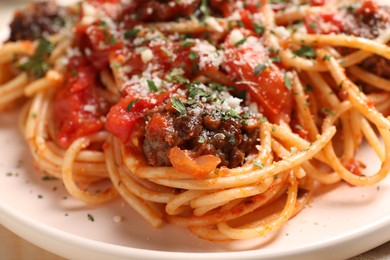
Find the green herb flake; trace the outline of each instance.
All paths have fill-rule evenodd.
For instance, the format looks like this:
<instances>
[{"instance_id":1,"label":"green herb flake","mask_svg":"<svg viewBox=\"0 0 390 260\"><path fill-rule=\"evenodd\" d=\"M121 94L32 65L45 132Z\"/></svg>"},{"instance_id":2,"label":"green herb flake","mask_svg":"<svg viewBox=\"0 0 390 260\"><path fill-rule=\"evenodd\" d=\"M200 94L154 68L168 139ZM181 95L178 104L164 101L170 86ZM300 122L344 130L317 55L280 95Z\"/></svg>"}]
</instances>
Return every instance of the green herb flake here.
<instances>
[{"instance_id":1,"label":"green herb flake","mask_svg":"<svg viewBox=\"0 0 390 260\"><path fill-rule=\"evenodd\" d=\"M285 83L285 87L290 90L292 89L291 82L287 74L285 74L284 79Z\"/></svg>"},{"instance_id":2,"label":"green herb flake","mask_svg":"<svg viewBox=\"0 0 390 260\"><path fill-rule=\"evenodd\" d=\"M268 122L268 121L267 117L263 116L260 116L259 120L264 123L267 122Z\"/></svg>"},{"instance_id":3,"label":"green herb flake","mask_svg":"<svg viewBox=\"0 0 390 260\"><path fill-rule=\"evenodd\" d=\"M158 89L153 80L147 80L148 87L150 91L155 93L158 92Z\"/></svg>"},{"instance_id":4,"label":"green herb flake","mask_svg":"<svg viewBox=\"0 0 390 260\"><path fill-rule=\"evenodd\" d=\"M330 115L334 116L335 115L333 111L328 108L324 107L320 110L326 115Z\"/></svg>"},{"instance_id":5,"label":"green herb flake","mask_svg":"<svg viewBox=\"0 0 390 260\"><path fill-rule=\"evenodd\" d=\"M342 89L343 87L343 85L344 81L340 82L340 84L338 85L338 89Z\"/></svg>"},{"instance_id":6,"label":"green herb flake","mask_svg":"<svg viewBox=\"0 0 390 260\"><path fill-rule=\"evenodd\" d=\"M313 47L306 45L304 45L299 49L295 51L294 50L294 55L295 54L302 57L309 58L315 58L316 56L315 49L314 51Z\"/></svg>"},{"instance_id":7,"label":"green herb flake","mask_svg":"<svg viewBox=\"0 0 390 260\"><path fill-rule=\"evenodd\" d=\"M313 92L314 90L312 86L310 85L306 85L305 88L306 91L309 92Z\"/></svg>"},{"instance_id":8,"label":"green herb flake","mask_svg":"<svg viewBox=\"0 0 390 260\"><path fill-rule=\"evenodd\" d=\"M204 143L206 141L205 137L201 136L200 136L198 140L198 143Z\"/></svg>"},{"instance_id":9,"label":"green herb flake","mask_svg":"<svg viewBox=\"0 0 390 260\"><path fill-rule=\"evenodd\" d=\"M196 52L192 51L191 51L189 55L189 59L193 61L197 59L198 55Z\"/></svg>"},{"instance_id":10,"label":"green herb flake","mask_svg":"<svg viewBox=\"0 0 390 260\"><path fill-rule=\"evenodd\" d=\"M183 43L182 43L180 47L182 48L186 48L190 47L194 45L194 42L186 41Z\"/></svg>"},{"instance_id":11,"label":"green herb flake","mask_svg":"<svg viewBox=\"0 0 390 260\"><path fill-rule=\"evenodd\" d=\"M35 51L32 56L30 56L26 62L21 64L20 67L23 70L27 72L32 76L39 78L41 77L49 70L50 66L46 61L52 52L54 48L54 45L48 40L44 38L39 40L38 45Z\"/></svg>"},{"instance_id":12,"label":"green herb flake","mask_svg":"<svg viewBox=\"0 0 390 260\"><path fill-rule=\"evenodd\" d=\"M234 44L234 47L237 47L245 43L247 39L245 36L244 38L238 41Z\"/></svg>"},{"instance_id":13,"label":"green herb flake","mask_svg":"<svg viewBox=\"0 0 390 260\"><path fill-rule=\"evenodd\" d=\"M297 153L297 148L296 147L292 147L290 150L290 153L293 155Z\"/></svg>"},{"instance_id":14,"label":"green herb flake","mask_svg":"<svg viewBox=\"0 0 390 260\"><path fill-rule=\"evenodd\" d=\"M127 111L131 111L131 110L135 104L139 102L140 101L142 100L137 99L132 101L127 105L126 109Z\"/></svg>"},{"instance_id":15,"label":"green herb flake","mask_svg":"<svg viewBox=\"0 0 390 260\"><path fill-rule=\"evenodd\" d=\"M124 35L125 39L134 39L140 31L140 29L132 29L127 31L126 31Z\"/></svg>"},{"instance_id":16,"label":"green herb flake","mask_svg":"<svg viewBox=\"0 0 390 260\"><path fill-rule=\"evenodd\" d=\"M109 40L110 45L114 45L118 42L117 41L113 35L110 35Z\"/></svg>"},{"instance_id":17,"label":"green herb flake","mask_svg":"<svg viewBox=\"0 0 390 260\"><path fill-rule=\"evenodd\" d=\"M52 181L59 180L55 177L46 175L42 177L41 180L44 181Z\"/></svg>"},{"instance_id":18,"label":"green herb flake","mask_svg":"<svg viewBox=\"0 0 390 260\"><path fill-rule=\"evenodd\" d=\"M89 212L87 215L88 220L92 222L96 221L95 220L93 216L93 214L92 216Z\"/></svg>"},{"instance_id":19,"label":"green herb flake","mask_svg":"<svg viewBox=\"0 0 390 260\"><path fill-rule=\"evenodd\" d=\"M255 161L254 161L253 165L262 169L265 167L263 163L257 160Z\"/></svg>"},{"instance_id":20,"label":"green herb flake","mask_svg":"<svg viewBox=\"0 0 390 260\"><path fill-rule=\"evenodd\" d=\"M206 18L207 17L210 15L210 10L208 5L208 1L206 0L202 0L201 3L200 8L200 10Z\"/></svg>"},{"instance_id":21,"label":"green herb flake","mask_svg":"<svg viewBox=\"0 0 390 260\"><path fill-rule=\"evenodd\" d=\"M265 30L264 28L265 27L261 25L255 22L254 24L253 22L253 27L255 32L259 34L263 34Z\"/></svg>"},{"instance_id":22,"label":"green herb flake","mask_svg":"<svg viewBox=\"0 0 390 260\"><path fill-rule=\"evenodd\" d=\"M327 61L331 59L333 57L329 54L327 54L323 56L322 61Z\"/></svg>"},{"instance_id":23,"label":"green herb flake","mask_svg":"<svg viewBox=\"0 0 390 260\"><path fill-rule=\"evenodd\" d=\"M184 105L180 99L172 97L171 100L171 101L173 108L181 114L182 114L182 115L186 113L186 109Z\"/></svg>"},{"instance_id":24,"label":"green herb flake","mask_svg":"<svg viewBox=\"0 0 390 260\"><path fill-rule=\"evenodd\" d=\"M316 29L317 27L318 26L314 23L309 23L309 27L313 29Z\"/></svg>"},{"instance_id":25,"label":"green herb flake","mask_svg":"<svg viewBox=\"0 0 390 260\"><path fill-rule=\"evenodd\" d=\"M255 66L253 70L254 75L257 76L261 74L267 67L267 65L263 64L259 64Z\"/></svg>"}]
</instances>

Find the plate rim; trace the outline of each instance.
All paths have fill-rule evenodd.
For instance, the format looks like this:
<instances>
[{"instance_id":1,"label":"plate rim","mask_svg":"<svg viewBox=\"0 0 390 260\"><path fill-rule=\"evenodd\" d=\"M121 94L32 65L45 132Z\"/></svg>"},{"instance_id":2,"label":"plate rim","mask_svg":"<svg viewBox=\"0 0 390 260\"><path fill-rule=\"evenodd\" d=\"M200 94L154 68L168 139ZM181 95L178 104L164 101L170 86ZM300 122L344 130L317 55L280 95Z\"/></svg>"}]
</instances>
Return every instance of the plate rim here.
<instances>
[{"instance_id":1,"label":"plate rim","mask_svg":"<svg viewBox=\"0 0 390 260\"><path fill-rule=\"evenodd\" d=\"M237 259L238 255L242 259L289 259L313 259L313 257L318 257L327 253L327 259L333 258L329 253L337 251L337 255L332 256L338 259L342 258L346 259L367 251L386 242L390 239L390 216L383 217L368 225L363 226L359 229L344 233L337 236L308 245L277 252L277 250L264 248L253 250L234 252L208 252L204 253L186 252L177 252L142 249L117 245L99 241L69 233L63 230L52 227L41 222L19 213L19 211L1 202L0 203L0 223L19 236L37 246L62 257L74 259L78 259L88 257L93 257L96 259L107 259L107 257L118 259L149 259L206 259ZM354 243L353 249L349 248L345 251L345 247Z\"/></svg>"}]
</instances>

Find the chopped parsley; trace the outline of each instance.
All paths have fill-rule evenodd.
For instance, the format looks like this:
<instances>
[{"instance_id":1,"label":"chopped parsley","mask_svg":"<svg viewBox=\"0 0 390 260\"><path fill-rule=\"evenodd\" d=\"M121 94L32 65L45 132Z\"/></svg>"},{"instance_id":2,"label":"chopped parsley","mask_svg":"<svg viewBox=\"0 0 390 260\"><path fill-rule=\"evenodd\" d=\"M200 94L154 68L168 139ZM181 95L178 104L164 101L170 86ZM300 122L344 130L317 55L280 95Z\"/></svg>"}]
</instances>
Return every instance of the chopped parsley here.
<instances>
[{"instance_id":1,"label":"chopped parsley","mask_svg":"<svg viewBox=\"0 0 390 260\"><path fill-rule=\"evenodd\" d=\"M158 92L158 89L153 80L147 80L148 87L151 92Z\"/></svg>"},{"instance_id":2,"label":"chopped parsley","mask_svg":"<svg viewBox=\"0 0 390 260\"><path fill-rule=\"evenodd\" d=\"M263 64L259 64L255 66L253 70L254 75L257 76L261 74L267 67L267 65Z\"/></svg>"},{"instance_id":3,"label":"chopped parsley","mask_svg":"<svg viewBox=\"0 0 390 260\"><path fill-rule=\"evenodd\" d=\"M291 82L287 74L285 74L284 79L285 83L285 87L290 90L292 89Z\"/></svg>"},{"instance_id":4,"label":"chopped parsley","mask_svg":"<svg viewBox=\"0 0 390 260\"><path fill-rule=\"evenodd\" d=\"M127 105L126 110L129 111L133 108L134 105L140 101L142 100L137 99L135 100L133 100Z\"/></svg>"},{"instance_id":5,"label":"chopped parsley","mask_svg":"<svg viewBox=\"0 0 390 260\"><path fill-rule=\"evenodd\" d=\"M43 181L52 181L59 180L55 177L46 175L41 178Z\"/></svg>"},{"instance_id":6,"label":"chopped parsley","mask_svg":"<svg viewBox=\"0 0 390 260\"><path fill-rule=\"evenodd\" d=\"M201 136L200 136L198 140L198 143L204 143L206 141L205 137Z\"/></svg>"},{"instance_id":7,"label":"chopped parsley","mask_svg":"<svg viewBox=\"0 0 390 260\"><path fill-rule=\"evenodd\" d=\"M182 115L186 113L186 108L180 99L173 97L171 99L172 107L181 114L182 114Z\"/></svg>"},{"instance_id":8,"label":"chopped parsley","mask_svg":"<svg viewBox=\"0 0 390 260\"><path fill-rule=\"evenodd\" d=\"M331 59L332 56L329 54L327 54L323 56L322 61L326 61Z\"/></svg>"},{"instance_id":9,"label":"chopped parsley","mask_svg":"<svg viewBox=\"0 0 390 260\"><path fill-rule=\"evenodd\" d=\"M93 214L92 216L89 212L87 215L88 220L91 220L89 221L94 222L95 220L93 216Z\"/></svg>"},{"instance_id":10,"label":"chopped parsley","mask_svg":"<svg viewBox=\"0 0 390 260\"><path fill-rule=\"evenodd\" d=\"M202 0L201 3L200 8L200 10L206 18L207 17L210 15L209 5L208 7L208 1L206 0Z\"/></svg>"},{"instance_id":11,"label":"chopped parsley","mask_svg":"<svg viewBox=\"0 0 390 260\"><path fill-rule=\"evenodd\" d=\"M263 34L264 32L264 26L261 25L255 22L254 24L253 22L253 27L255 32L259 34Z\"/></svg>"},{"instance_id":12,"label":"chopped parsley","mask_svg":"<svg viewBox=\"0 0 390 260\"><path fill-rule=\"evenodd\" d=\"M295 54L302 57L309 58L315 58L316 56L315 49L314 51L313 47L306 45L304 45L299 49L295 51L294 50L294 55Z\"/></svg>"},{"instance_id":13,"label":"chopped parsley","mask_svg":"<svg viewBox=\"0 0 390 260\"><path fill-rule=\"evenodd\" d=\"M126 31L124 35L125 39L134 39L140 31L140 29L132 29L127 31Z\"/></svg>"},{"instance_id":14,"label":"chopped parsley","mask_svg":"<svg viewBox=\"0 0 390 260\"><path fill-rule=\"evenodd\" d=\"M328 108L324 107L320 110L326 115L333 115L331 116L335 115L333 111Z\"/></svg>"},{"instance_id":15,"label":"chopped parsley","mask_svg":"<svg viewBox=\"0 0 390 260\"><path fill-rule=\"evenodd\" d=\"M185 48L190 47L194 45L194 42L186 41L182 43L180 47L183 48Z\"/></svg>"},{"instance_id":16,"label":"chopped parsley","mask_svg":"<svg viewBox=\"0 0 390 260\"><path fill-rule=\"evenodd\" d=\"M237 47L245 43L247 39L245 36L244 38L238 41L234 44L234 47Z\"/></svg>"},{"instance_id":17,"label":"chopped parsley","mask_svg":"<svg viewBox=\"0 0 390 260\"><path fill-rule=\"evenodd\" d=\"M262 169L263 168L265 167L263 163L257 160L255 161L254 161L253 165Z\"/></svg>"},{"instance_id":18,"label":"chopped parsley","mask_svg":"<svg viewBox=\"0 0 390 260\"><path fill-rule=\"evenodd\" d=\"M54 48L54 45L48 40L44 38L39 40L38 45L33 55L29 57L27 61L26 62L21 64L20 67L23 70L27 72L32 76L39 78L43 76L49 70L50 66L46 61L52 52Z\"/></svg>"},{"instance_id":19,"label":"chopped parsley","mask_svg":"<svg viewBox=\"0 0 390 260\"><path fill-rule=\"evenodd\" d=\"M193 61L197 59L198 55L196 52L192 51L191 51L189 55L189 59Z\"/></svg>"},{"instance_id":20,"label":"chopped parsley","mask_svg":"<svg viewBox=\"0 0 390 260\"><path fill-rule=\"evenodd\" d=\"M184 72L182 70L178 69L172 69L166 76L166 80L175 83L189 83L189 80L183 76Z\"/></svg>"}]
</instances>

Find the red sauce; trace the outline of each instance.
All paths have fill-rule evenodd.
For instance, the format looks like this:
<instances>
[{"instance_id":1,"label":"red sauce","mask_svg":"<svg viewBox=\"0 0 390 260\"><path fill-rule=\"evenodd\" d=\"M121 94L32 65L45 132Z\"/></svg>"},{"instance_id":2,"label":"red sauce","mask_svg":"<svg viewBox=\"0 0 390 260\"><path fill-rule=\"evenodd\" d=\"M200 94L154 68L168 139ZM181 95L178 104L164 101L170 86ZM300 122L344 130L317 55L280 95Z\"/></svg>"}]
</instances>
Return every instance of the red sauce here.
<instances>
[{"instance_id":1,"label":"red sauce","mask_svg":"<svg viewBox=\"0 0 390 260\"><path fill-rule=\"evenodd\" d=\"M371 0L365 0L362 4L360 8L358 8L355 12L355 14L359 15L360 14L364 16L371 16L377 13L379 9L379 7L377 3L375 1Z\"/></svg>"},{"instance_id":2,"label":"red sauce","mask_svg":"<svg viewBox=\"0 0 390 260\"><path fill-rule=\"evenodd\" d=\"M331 12L325 12L327 13L315 14L311 14L306 17L305 22L305 26L308 32L309 33L314 34L318 33L319 34L329 34L333 33L337 34L342 32L342 20L337 13Z\"/></svg>"},{"instance_id":3,"label":"red sauce","mask_svg":"<svg viewBox=\"0 0 390 260\"><path fill-rule=\"evenodd\" d=\"M292 93L286 86L284 74L279 67L269 61L269 58L264 50L248 45L238 46L232 46L228 41L225 45L226 49L224 63L221 65L228 71L228 75L239 89L247 90L253 100L257 102L264 111L264 115L273 122L279 122L280 120L289 121L292 109L293 101ZM255 67L260 65L266 66L261 73L255 74Z\"/></svg>"},{"instance_id":4,"label":"red sauce","mask_svg":"<svg viewBox=\"0 0 390 260\"><path fill-rule=\"evenodd\" d=\"M105 113L104 108L106 104L99 96L98 90L101 86L97 79L97 71L91 66L90 66L85 58L77 56L70 59L64 84L59 90L54 99L53 104L53 118L58 136L58 142L63 147L68 147L73 141L79 137L95 133L101 129L104 124L101 118Z\"/></svg>"}]
</instances>

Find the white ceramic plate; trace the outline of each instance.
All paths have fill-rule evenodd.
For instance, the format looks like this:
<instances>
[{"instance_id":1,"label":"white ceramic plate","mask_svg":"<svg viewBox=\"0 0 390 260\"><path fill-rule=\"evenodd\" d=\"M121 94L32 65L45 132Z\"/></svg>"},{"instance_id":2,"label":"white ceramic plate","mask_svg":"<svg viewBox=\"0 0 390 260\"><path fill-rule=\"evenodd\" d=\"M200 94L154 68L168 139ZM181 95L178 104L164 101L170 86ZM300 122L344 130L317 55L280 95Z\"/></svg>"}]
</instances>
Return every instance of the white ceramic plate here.
<instances>
[{"instance_id":1,"label":"white ceramic plate","mask_svg":"<svg viewBox=\"0 0 390 260\"><path fill-rule=\"evenodd\" d=\"M130 208L119 199L108 205L97 207L87 206L70 198L59 181L51 180L44 180L42 175L35 170L27 147L18 130L16 122L17 111L0 115L0 223L25 239L47 250L66 258L77 259L85 259L89 257L96 259L114 258L119 259L241 259L311 259L315 258L343 259L359 254L390 240L390 208L387 201L390 196L390 177L378 185L370 187L352 187L348 185L340 185L322 190L306 208L272 237L244 241L217 243L200 240L187 230L167 225L157 230L152 228ZM374 171L378 164L377 160L368 149L363 149L360 155L369 166L369 171ZM0 7L1 13L10 14L1 2ZM113 219L119 215L123 220L117 224Z\"/></svg>"}]
</instances>

